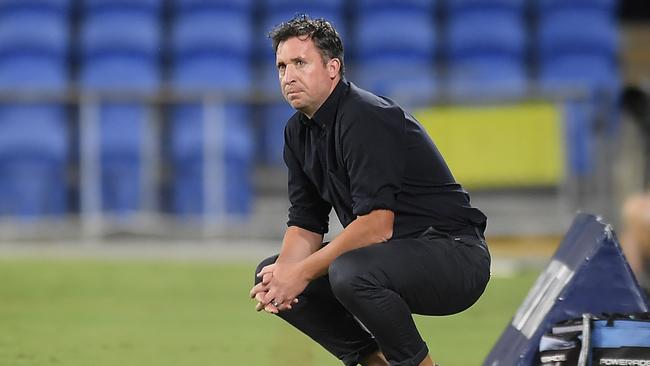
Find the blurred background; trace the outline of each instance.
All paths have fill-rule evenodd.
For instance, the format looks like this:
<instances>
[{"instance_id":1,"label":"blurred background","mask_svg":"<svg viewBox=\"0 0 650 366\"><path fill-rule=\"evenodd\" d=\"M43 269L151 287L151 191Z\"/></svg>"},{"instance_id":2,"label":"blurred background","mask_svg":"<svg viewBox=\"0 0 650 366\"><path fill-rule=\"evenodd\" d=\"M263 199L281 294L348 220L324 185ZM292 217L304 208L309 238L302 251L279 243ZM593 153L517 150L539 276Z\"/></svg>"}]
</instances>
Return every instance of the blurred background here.
<instances>
[{"instance_id":1,"label":"blurred background","mask_svg":"<svg viewBox=\"0 0 650 366\"><path fill-rule=\"evenodd\" d=\"M15 365L243 365L248 364L331 365L334 360L316 345L270 315L257 317L247 296L256 264L279 249L287 212L286 172L282 161L283 127L292 112L281 97L268 33L273 26L300 13L331 20L343 38L347 79L370 91L389 96L412 112L430 133L460 183L471 193L472 202L489 216L487 234L493 256L493 279L478 305L458 316L415 318L437 361L445 365L479 365L569 226L576 211L592 212L620 229L620 210L626 198L650 188L650 2L627 0L0 0L0 325L0 363ZM342 230L332 215L329 238Z\"/></svg>"},{"instance_id":2,"label":"blurred background","mask_svg":"<svg viewBox=\"0 0 650 366\"><path fill-rule=\"evenodd\" d=\"M346 51L347 78L363 88L392 97L413 112L428 129L459 180L473 195L474 203L490 217L488 236L562 235L576 210L595 213L616 224L622 198L648 185L647 112L624 113L622 95L626 85L647 91L650 81L649 6L635 1L597 0L403 0L313 0L1 0L0 11L0 239L101 239L134 236L179 239L231 238L278 239L283 233L287 207L285 170L282 160L283 128L292 111L281 98L268 33L273 26L301 12L330 20L341 33Z\"/></svg>"}]
</instances>

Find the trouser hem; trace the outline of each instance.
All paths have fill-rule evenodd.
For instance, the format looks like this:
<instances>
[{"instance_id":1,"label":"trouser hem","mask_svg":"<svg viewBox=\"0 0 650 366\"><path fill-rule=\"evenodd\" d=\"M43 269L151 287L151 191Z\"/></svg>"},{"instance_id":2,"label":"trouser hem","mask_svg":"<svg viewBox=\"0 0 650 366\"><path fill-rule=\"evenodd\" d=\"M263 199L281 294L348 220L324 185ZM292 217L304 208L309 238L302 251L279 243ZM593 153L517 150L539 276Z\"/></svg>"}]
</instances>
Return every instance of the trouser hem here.
<instances>
[{"instance_id":1,"label":"trouser hem","mask_svg":"<svg viewBox=\"0 0 650 366\"><path fill-rule=\"evenodd\" d=\"M361 363L364 358L379 349L378 345L374 341L373 343L367 345L356 351L342 358L341 360L345 366L355 366Z\"/></svg>"},{"instance_id":2,"label":"trouser hem","mask_svg":"<svg viewBox=\"0 0 650 366\"><path fill-rule=\"evenodd\" d=\"M407 360L397 362L393 361L389 361L390 366L417 366L425 359L429 352L427 345L423 342L422 348L411 358Z\"/></svg>"}]
</instances>

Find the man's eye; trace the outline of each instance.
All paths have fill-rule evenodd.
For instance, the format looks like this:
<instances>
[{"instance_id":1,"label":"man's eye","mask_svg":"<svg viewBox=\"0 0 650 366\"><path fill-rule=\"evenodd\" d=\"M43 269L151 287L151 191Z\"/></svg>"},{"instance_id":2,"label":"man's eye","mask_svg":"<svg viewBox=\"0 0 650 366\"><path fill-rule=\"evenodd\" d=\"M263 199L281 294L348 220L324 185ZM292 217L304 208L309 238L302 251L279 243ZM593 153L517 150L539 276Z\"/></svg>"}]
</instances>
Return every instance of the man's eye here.
<instances>
[{"instance_id":1,"label":"man's eye","mask_svg":"<svg viewBox=\"0 0 650 366\"><path fill-rule=\"evenodd\" d=\"M299 66L303 66L305 63L303 60L299 60L295 63Z\"/></svg>"}]
</instances>

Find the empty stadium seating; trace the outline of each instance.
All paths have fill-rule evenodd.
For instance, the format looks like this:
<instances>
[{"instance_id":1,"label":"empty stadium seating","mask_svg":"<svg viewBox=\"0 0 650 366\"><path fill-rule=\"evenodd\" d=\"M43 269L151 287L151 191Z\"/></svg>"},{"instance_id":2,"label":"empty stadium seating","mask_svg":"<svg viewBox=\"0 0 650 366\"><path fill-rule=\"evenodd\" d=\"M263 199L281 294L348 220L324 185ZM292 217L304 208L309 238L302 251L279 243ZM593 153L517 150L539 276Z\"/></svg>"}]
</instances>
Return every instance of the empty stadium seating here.
<instances>
[{"instance_id":1,"label":"empty stadium seating","mask_svg":"<svg viewBox=\"0 0 650 366\"><path fill-rule=\"evenodd\" d=\"M0 215L10 215L26 219L65 214L67 209L66 178L69 151L68 126L66 115L63 105L51 100L23 102L7 99L0 104L0 190ZM49 93L63 94L68 86L69 18L70 3L63 0L53 1L15 0L0 2L0 93L19 93L23 95Z\"/></svg>"},{"instance_id":2,"label":"empty stadium seating","mask_svg":"<svg viewBox=\"0 0 650 366\"><path fill-rule=\"evenodd\" d=\"M246 216L250 211L251 191L250 180L252 157L252 134L250 130L250 109L247 104L236 100L227 100L223 96L238 97L245 96L253 86L251 60L253 45L252 3L248 1L214 1L177 1L175 5L175 17L172 23L172 77L171 84L176 90L195 93L212 93L222 96L206 104L202 99L174 107L171 116L170 149L169 153L173 174L171 207L174 213L184 216L213 215L231 215ZM222 111L212 118L205 116L211 110ZM209 172L214 168L217 175L211 182ZM206 138L205 131L222 132ZM215 145L205 145L206 141Z\"/></svg>"},{"instance_id":3,"label":"empty stadium seating","mask_svg":"<svg viewBox=\"0 0 650 366\"><path fill-rule=\"evenodd\" d=\"M351 42L351 55L354 59L352 79L362 87L377 93L398 98L405 104L430 102L435 95L437 86L437 75L435 71L435 57L438 44L438 36L433 12L435 1L391 1L385 0L380 2L361 1L356 4L354 33Z\"/></svg>"},{"instance_id":4,"label":"empty stadium seating","mask_svg":"<svg viewBox=\"0 0 650 366\"><path fill-rule=\"evenodd\" d=\"M226 91L230 93L245 94L252 86L252 69L250 63L253 35L252 13L250 3L241 1L230 4L225 1L178 1L175 5L176 13L171 25L172 34L171 47L173 62L171 73L173 87L184 90L193 89Z\"/></svg>"},{"instance_id":5,"label":"empty stadium seating","mask_svg":"<svg viewBox=\"0 0 650 366\"><path fill-rule=\"evenodd\" d=\"M619 41L614 16L613 1L581 1L561 2L547 1L540 1L538 33L538 49L540 65L540 81L543 87L548 89L569 88L581 88L593 91L616 88L619 82L617 60Z\"/></svg>"},{"instance_id":6,"label":"empty stadium seating","mask_svg":"<svg viewBox=\"0 0 650 366\"><path fill-rule=\"evenodd\" d=\"M117 1L95 0L85 0L80 36L81 56L81 67L80 84L84 91L106 95L123 93L156 94L161 83L161 12L162 0ZM142 204L145 191L143 183L143 153L146 139L151 133L148 117L150 109L145 102L134 97L132 101L117 101L109 99L99 99L98 105L100 177L102 210L124 218L143 209ZM156 190L153 186L146 190Z\"/></svg>"},{"instance_id":7,"label":"empty stadium seating","mask_svg":"<svg viewBox=\"0 0 650 366\"><path fill-rule=\"evenodd\" d=\"M276 25L302 13L332 21L344 40L347 80L376 93L393 97L408 108L429 104L446 94L462 102L488 97L496 101L529 96L528 92L540 89L551 95L579 95L565 105L567 161L572 172L587 175L594 163L593 131L604 106L611 108L621 83L618 59L620 44L615 17L617 0L229 0L1 0L0 9L0 141L0 214L32 217L69 212L70 184L67 173L79 141L72 140L77 108L65 108L61 97L78 86L82 96L104 96L97 106L102 210L125 217L144 208L144 190L158 189L145 180L143 151L154 136L151 123L157 123L165 141L164 172L169 171L169 201L159 204L169 206L172 213L187 216L210 214L249 215L252 204L251 169L255 162L282 165L283 127L293 111L281 97L273 49L266 35ZM159 120L151 119L154 106L144 99L162 95L180 96L180 100L164 100ZM206 132L216 134L207 138L217 145L204 146ZM215 166L219 173L216 181L211 175Z\"/></svg>"},{"instance_id":8,"label":"empty stadium seating","mask_svg":"<svg viewBox=\"0 0 650 366\"><path fill-rule=\"evenodd\" d=\"M527 85L526 58L527 35L524 23L524 0L461 0L448 2L446 38L447 65L449 72L448 82L449 92L456 98L473 98L489 95L497 98L519 96L525 94Z\"/></svg>"},{"instance_id":9,"label":"empty stadium seating","mask_svg":"<svg viewBox=\"0 0 650 366\"><path fill-rule=\"evenodd\" d=\"M229 104L225 106L216 106L218 117L214 120L206 120L204 114L208 113L207 109L195 104L187 104L173 108L169 153L173 171L172 206L173 212L182 216L199 216L204 214L217 215L226 213L238 216L245 216L250 213L251 197L251 164L253 147L250 129L248 125L250 109L241 105ZM206 169L215 169L218 176L211 187L206 187ZM209 136L217 143L213 148L207 148L213 155L206 155L206 131L215 131L214 135ZM213 189L213 195L219 199L212 208L207 200L207 189ZM206 159L215 165L206 167ZM214 126L206 126L205 123L212 123Z\"/></svg>"},{"instance_id":10,"label":"empty stadium seating","mask_svg":"<svg viewBox=\"0 0 650 366\"><path fill-rule=\"evenodd\" d=\"M565 122L567 129L567 159L571 173L581 176L592 171L594 167L594 144L595 125L598 118L609 118L603 114L610 113L607 109L613 105L620 82L617 62L619 42L615 21L615 0L578 0L574 1L540 0L538 4L537 54L539 55L539 81L541 88L550 93L566 94L568 100L565 104Z\"/></svg>"}]
</instances>

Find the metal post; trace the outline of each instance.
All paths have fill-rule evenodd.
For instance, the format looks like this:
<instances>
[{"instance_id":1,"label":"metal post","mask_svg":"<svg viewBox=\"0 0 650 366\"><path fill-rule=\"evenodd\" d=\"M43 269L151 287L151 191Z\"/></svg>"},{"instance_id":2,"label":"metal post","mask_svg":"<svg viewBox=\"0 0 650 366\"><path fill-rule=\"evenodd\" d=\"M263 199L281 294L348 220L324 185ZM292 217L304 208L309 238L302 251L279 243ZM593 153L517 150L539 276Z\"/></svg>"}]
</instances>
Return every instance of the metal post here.
<instances>
[{"instance_id":1,"label":"metal post","mask_svg":"<svg viewBox=\"0 0 650 366\"><path fill-rule=\"evenodd\" d=\"M151 214L159 211L158 196L158 180L160 169L159 145L160 131L160 115L157 109L147 104L144 140L140 147L140 154L142 161L140 171L140 191L143 193L141 199L141 206L145 214Z\"/></svg>"},{"instance_id":2,"label":"metal post","mask_svg":"<svg viewBox=\"0 0 650 366\"><path fill-rule=\"evenodd\" d=\"M211 236L218 232L223 226L225 214L225 145L224 131L225 119L224 105L223 102L210 97L204 97L202 109L203 123L203 184L204 200L203 233L205 237Z\"/></svg>"},{"instance_id":3,"label":"metal post","mask_svg":"<svg viewBox=\"0 0 650 366\"><path fill-rule=\"evenodd\" d=\"M99 156L99 102L92 96L85 95L81 97L80 104L80 191L81 196L80 204L82 232L85 237L95 237L101 232L102 226L102 213L101 182L100 178L101 170L101 160Z\"/></svg>"}]
</instances>

